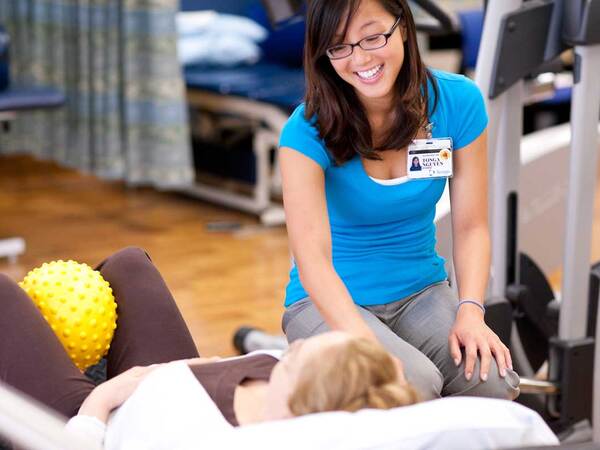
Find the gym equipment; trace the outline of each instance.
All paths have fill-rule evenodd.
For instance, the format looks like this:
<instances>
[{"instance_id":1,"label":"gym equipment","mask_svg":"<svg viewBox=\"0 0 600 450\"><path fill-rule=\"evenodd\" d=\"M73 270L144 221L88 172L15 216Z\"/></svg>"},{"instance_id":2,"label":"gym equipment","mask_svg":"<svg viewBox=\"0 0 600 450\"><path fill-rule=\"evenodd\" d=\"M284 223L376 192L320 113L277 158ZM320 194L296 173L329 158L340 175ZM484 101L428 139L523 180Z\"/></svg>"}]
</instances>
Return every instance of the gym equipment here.
<instances>
[{"instance_id":1,"label":"gym equipment","mask_svg":"<svg viewBox=\"0 0 600 450\"><path fill-rule=\"evenodd\" d=\"M81 436L68 432L65 428L65 418L0 381L0 435L5 437L21 448L31 450L101 450L97 444ZM0 442L0 449L4 449L2 442ZM5 449L11 450L12 446Z\"/></svg>"},{"instance_id":2,"label":"gym equipment","mask_svg":"<svg viewBox=\"0 0 600 450\"><path fill-rule=\"evenodd\" d=\"M109 283L102 278L101 274L85 264L80 264L72 260L66 261L60 260L44 264L40 267L33 269L19 284L32 299L63 345L66 351L77 367L82 371L98 362L108 351L116 326L116 304Z\"/></svg>"},{"instance_id":3,"label":"gym equipment","mask_svg":"<svg viewBox=\"0 0 600 450\"><path fill-rule=\"evenodd\" d=\"M598 306L598 266L589 271L590 249L597 162L598 122L600 107L600 85L596 79L600 64L600 0L489 0L475 79L488 100L490 116L489 137L491 179L492 271L487 321L510 346L516 368L521 375L532 377L547 358L549 382L522 379L523 402L540 411L563 440L584 441L592 438L592 430L584 424L592 419L592 404L596 409L600 403L600 378L597 373L594 380L594 362L600 368L600 354L594 344L598 334L595 316ZM574 83L571 113L572 136L566 220L562 293L557 300L542 271L528 255L519 252L518 229L519 142L521 138L523 78L556 57L568 47L575 51ZM594 416L593 438L600 443L600 411L596 410Z\"/></svg>"}]
</instances>

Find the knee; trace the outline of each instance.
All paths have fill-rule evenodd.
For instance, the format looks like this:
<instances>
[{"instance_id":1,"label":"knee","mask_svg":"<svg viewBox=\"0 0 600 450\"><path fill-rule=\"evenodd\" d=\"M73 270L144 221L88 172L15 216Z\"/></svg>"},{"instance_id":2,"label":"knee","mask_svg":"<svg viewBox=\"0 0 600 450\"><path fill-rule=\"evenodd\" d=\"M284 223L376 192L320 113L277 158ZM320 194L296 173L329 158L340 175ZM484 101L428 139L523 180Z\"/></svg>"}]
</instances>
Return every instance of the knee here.
<instances>
[{"instance_id":1,"label":"knee","mask_svg":"<svg viewBox=\"0 0 600 450\"><path fill-rule=\"evenodd\" d=\"M407 380L419 393L421 397L421 399L425 401L440 398L443 385L443 376L437 367L433 363L425 365L417 365L412 367L405 361L405 372Z\"/></svg>"},{"instance_id":2,"label":"knee","mask_svg":"<svg viewBox=\"0 0 600 450\"><path fill-rule=\"evenodd\" d=\"M479 376L474 376L466 385L462 390L462 392L458 392L452 395L458 395L473 396L511 400L517 398L520 392L519 386L520 380L518 375L515 371L508 369L504 377L500 376L496 364L491 364L487 381L482 381ZM476 371L473 373L477 374L480 372Z\"/></svg>"},{"instance_id":3,"label":"knee","mask_svg":"<svg viewBox=\"0 0 600 450\"><path fill-rule=\"evenodd\" d=\"M149 256L145 250L139 247L133 246L128 246L116 252L108 258L111 260L144 260L142 261L150 260Z\"/></svg>"},{"instance_id":4,"label":"knee","mask_svg":"<svg viewBox=\"0 0 600 450\"><path fill-rule=\"evenodd\" d=\"M129 246L116 252L107 258L100 266L103 268L109 265L114 265L131 267L137 264L146 264L151 261L149 255L141 248L133 246Z\"/></svg>"},{"instance_id":5,"label":"knee","mask_svg":"<svg viewBox=\"0 0 600 450\"><path fill-rule=\"evenodd\" d=\"M0 273L0 297L3 303L10 301L18 296L14 294L24 294L24 292L16 282L10 277L5 274Z\"/></svg>"},{"instance_id":6,"label":"knee","mask_svg":"<svg viewBox=\"0 0 600 450\"><path fill-rule=\"evenodd\" d=\"M16 282L10 277L4 273L0 273L0 290L10 289L14 288L15 285L18 286Z\"/></svg>"},{"instance_id":7,"label":"knee","mask_svg":"<svg viewBox=\"0 0 600 450\"><path fill-rule=\"evenodd\" d=\"M515 371L508 369L506 375L503 377L499 374L497 370L491 371L487 381L478 383L477 385L473 387L469 395L473 395L485 397L512 400L516 399L520 392L519 386L520 380L518 375Z\"/></svg>"},{"instance_id":8,"label":"knee","mask_svg":"<svg viewBox=\"0 0 600 450\"><path fill-rule=\"evenodd\" d=\"M35 309L33 302L26 292L10 277L4 274L0 273L0 330L4 327L9 326L10 323L15 321L15 318L30 314L30 309Z\"/></svg>"}]
</instances>

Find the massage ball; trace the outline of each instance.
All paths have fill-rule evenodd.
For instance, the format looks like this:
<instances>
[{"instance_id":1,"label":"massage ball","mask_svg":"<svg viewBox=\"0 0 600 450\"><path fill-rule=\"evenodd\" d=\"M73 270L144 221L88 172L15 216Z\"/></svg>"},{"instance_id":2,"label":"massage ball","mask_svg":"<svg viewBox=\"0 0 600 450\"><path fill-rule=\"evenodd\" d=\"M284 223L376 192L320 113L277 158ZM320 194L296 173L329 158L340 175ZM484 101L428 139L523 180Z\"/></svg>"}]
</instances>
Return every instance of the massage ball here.
<instances>
[{"instance_id":1,"label":"massage ball","mask_svg":"<svg viewBox=\"0 0 600 450\"><path fill-rule=\"evenodd\" d=\"M61 260L47 263L30 271L19 285L26 291L59 339L75 365L82 371L98 362L108 351L116 326L116 304L110 287L99 272L86 265L70 260L65 262Z\"/></svg>"}]
</instances>

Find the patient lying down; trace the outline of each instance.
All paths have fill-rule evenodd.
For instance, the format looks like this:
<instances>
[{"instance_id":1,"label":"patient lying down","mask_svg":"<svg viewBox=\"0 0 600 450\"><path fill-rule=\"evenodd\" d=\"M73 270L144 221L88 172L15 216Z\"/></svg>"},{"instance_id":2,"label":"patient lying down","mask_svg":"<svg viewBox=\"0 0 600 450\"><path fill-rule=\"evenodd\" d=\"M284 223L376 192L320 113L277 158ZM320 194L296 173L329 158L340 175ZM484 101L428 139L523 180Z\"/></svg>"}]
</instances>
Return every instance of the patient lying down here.
<instances>
[{"instance_id":1,"label":"patient lying down","mask_svg":"<svg viewBox=\"0 0 600 450\"><path fill-rule=\"evenodd\" d=\"M24 291L8 277L0 275L0 333L7 339L0 339L0 376L2 380L71 419L67 429L88 436L106 449L127 448L178 448L176 440L184 447L196 440L199 428L203 433L225 431L232 427L326 411L356 411L363 408L387 409L418 402L417 393L405 380L399 364L379 344L341 332L330 332L294 342L284 354L263 352L229 359L200 358L190 334L162 277L145 252L136 248L128 248L109 257L97 267L112 287L118 306L118 323L111 347L106 357L108 381L96 386L75 367L50 328ZM163 446L155 442L168 436Z\"/></svg>"},{"instance_id":2,"label":"patient lying down","mask_svg":"<svg viewBox=\"0 0 600 450\"><path fill-rule=\"evenodd\" d=\"M329 332L304 340L298 340L278 359L273 354L256 353L241 357L225 359L211 358L196 358L178 362L186 365L203 387L228 422L234 426L288 418L317 412L332 411L356 411L363 408L374 408L385 409L417 403L417 395L414 389L403 380L392 357L376 343L341 332ZM78 414L96 417L102 421L106 421L109 411L119 406L145 376L165 364L142 367L135 367L97 387L87 398Z\"/></svg>"}]
</instances>

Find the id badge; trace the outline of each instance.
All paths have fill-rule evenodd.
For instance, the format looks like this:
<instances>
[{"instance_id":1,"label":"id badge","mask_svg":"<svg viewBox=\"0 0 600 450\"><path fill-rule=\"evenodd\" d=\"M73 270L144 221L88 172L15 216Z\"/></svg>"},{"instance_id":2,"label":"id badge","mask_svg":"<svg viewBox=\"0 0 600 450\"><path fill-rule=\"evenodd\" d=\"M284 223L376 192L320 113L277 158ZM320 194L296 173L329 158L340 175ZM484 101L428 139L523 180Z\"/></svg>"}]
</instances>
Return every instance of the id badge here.
<instances>
[{"instance_id":1,"label":"id badge","mask_svg":"<svg viewBox=\"0 0 600 450\"><path fill-rule=\"evenodd\" d=\"M408 146L407 157L407 175L409 179L451 178L453 175L453 163L452 154L453 148L451 138L434 138L430 139L416 139Z\"/></svg>"}]
</instances>

